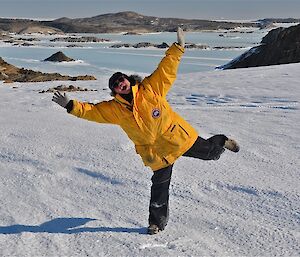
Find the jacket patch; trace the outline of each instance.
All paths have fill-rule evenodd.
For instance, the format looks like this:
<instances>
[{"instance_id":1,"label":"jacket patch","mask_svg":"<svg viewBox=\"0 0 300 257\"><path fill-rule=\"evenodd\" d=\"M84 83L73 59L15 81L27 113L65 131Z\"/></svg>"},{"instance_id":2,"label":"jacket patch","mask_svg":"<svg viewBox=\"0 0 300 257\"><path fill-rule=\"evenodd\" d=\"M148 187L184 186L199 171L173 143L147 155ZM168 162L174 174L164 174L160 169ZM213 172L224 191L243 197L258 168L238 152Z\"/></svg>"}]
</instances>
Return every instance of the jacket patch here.
<instances>
[{"instance_id":1,"label":"jacket patch","mask_svg":"<svg viewBox=\"0 0 300 257\"><path fill-rule=\"evenodd\" d=\"M155 118L159 118L161 115L161 111L158 109L156 108L152 110L152 117Z\"/></svg>"}]
</instances>

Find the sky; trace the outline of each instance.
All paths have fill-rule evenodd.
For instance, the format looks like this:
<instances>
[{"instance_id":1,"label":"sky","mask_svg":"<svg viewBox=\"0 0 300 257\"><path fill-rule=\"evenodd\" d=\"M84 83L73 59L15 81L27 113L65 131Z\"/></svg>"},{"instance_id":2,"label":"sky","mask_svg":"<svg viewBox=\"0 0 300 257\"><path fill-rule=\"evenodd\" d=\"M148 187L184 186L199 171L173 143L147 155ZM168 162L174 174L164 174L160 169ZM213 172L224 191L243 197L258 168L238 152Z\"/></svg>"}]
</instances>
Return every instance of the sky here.
<instances>
[{"instance_id":1,"label":"sky","mask_svg":"<svg viewBox=\"0 0 300 257\"><path fill-rule=\"evenodd\" d=\"M147 16L204 19L212 19L251 20L261 18L300 18L300 0L218 0L127 0L0 0L0 17L28 18L47 19L52 19L64 17L73 18L77 18L90 17L102 14L119 12L124 11L134 11Z\"/></svg>"}]
</instances>

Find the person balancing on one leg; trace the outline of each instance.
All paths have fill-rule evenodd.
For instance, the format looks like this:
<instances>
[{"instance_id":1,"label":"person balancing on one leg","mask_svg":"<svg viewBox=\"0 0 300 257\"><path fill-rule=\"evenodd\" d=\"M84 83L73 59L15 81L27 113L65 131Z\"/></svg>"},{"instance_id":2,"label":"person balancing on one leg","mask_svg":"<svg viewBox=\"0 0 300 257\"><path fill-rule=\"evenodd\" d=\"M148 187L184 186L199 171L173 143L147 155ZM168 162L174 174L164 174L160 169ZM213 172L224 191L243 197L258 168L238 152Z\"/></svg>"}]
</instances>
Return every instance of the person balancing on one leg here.
<instances>
[{"instance_id":1,"label":"person balancing on one leg","mask_svg":"<svg viewBox=\"0 0 300 257\"><path fill-rule=\"evenodd\" d=\"M184 52L185 40L183 30L178 27L177 34L177 43L173 43L166 52L164 57L159 64L156 70L149 76L143 79L133 75L129 76L121 72L117 72L112 75L109 80L109 85L113 99L94 104L69 99L66 94L55 93L52 100L61 106L67 109L67 112L80 118L100 123L108 123L120 126L135 145L136 152L140 155L145 165L150 167L153 171L150 202L149 209L149 220L148 234L155 234L163 230L167 224L169 216L169 189L173 166L176 160L182 156L192 157L204 160L218 160L225 149L235 152L239 152L239 146L233 139L229 139L224 135L216 135L204 140L192 126L173 110L166 98L167 94L176 78L177 71L181 57Z\"/></svg>"}]
</instances>

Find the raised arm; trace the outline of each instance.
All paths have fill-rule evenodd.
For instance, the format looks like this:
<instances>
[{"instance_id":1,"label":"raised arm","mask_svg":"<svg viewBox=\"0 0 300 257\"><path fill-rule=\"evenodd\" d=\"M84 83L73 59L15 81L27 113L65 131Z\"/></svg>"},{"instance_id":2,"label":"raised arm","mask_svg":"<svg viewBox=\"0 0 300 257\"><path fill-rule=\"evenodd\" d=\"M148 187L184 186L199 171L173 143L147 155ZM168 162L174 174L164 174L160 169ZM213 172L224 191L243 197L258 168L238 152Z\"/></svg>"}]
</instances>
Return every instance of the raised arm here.
<instances>
[{"instance_id":1,"label":"raised arm","mask_svg":"<svg viewBox=\"0 0 300 257\"><path fill-rule=\"evenodd\" d=\"M174 43L166 52L164 57L159 64L157 69L149 76L145 78L143 84L148 85L158 94L165 97L168 92L176 78L178 67L180 63L181 57L184 52L184 48L185 42L183 30L180 28L178 28L177 33L177 43Z\"/></svg>"}]
</instances>

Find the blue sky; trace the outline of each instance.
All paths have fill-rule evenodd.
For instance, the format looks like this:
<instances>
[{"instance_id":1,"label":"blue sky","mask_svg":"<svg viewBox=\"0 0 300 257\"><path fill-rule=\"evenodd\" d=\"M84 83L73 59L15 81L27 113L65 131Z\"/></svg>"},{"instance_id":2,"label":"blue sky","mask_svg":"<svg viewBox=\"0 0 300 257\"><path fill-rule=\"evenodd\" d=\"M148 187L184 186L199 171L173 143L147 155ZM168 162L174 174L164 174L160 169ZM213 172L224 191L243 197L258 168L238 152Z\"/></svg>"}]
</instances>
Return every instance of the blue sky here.
<instances>
[{"instance_id":1,"label":"blue sky","mask_svg":"<svg viewBox=\"0 0 300 257\"><path fill-rule=\"evenodd\" d=\"M192 18L201 19L235 19L244 20L275 17L284 18L292 17L295 18L300 18L300 0L180 0L88 0L0 0L0 17L37 18L51 18L49 19L64 17L74 18L77 17L92 17L100 14L123 11L134 11L144 15L163 17Z\"/></svg>"}]
</instances>

